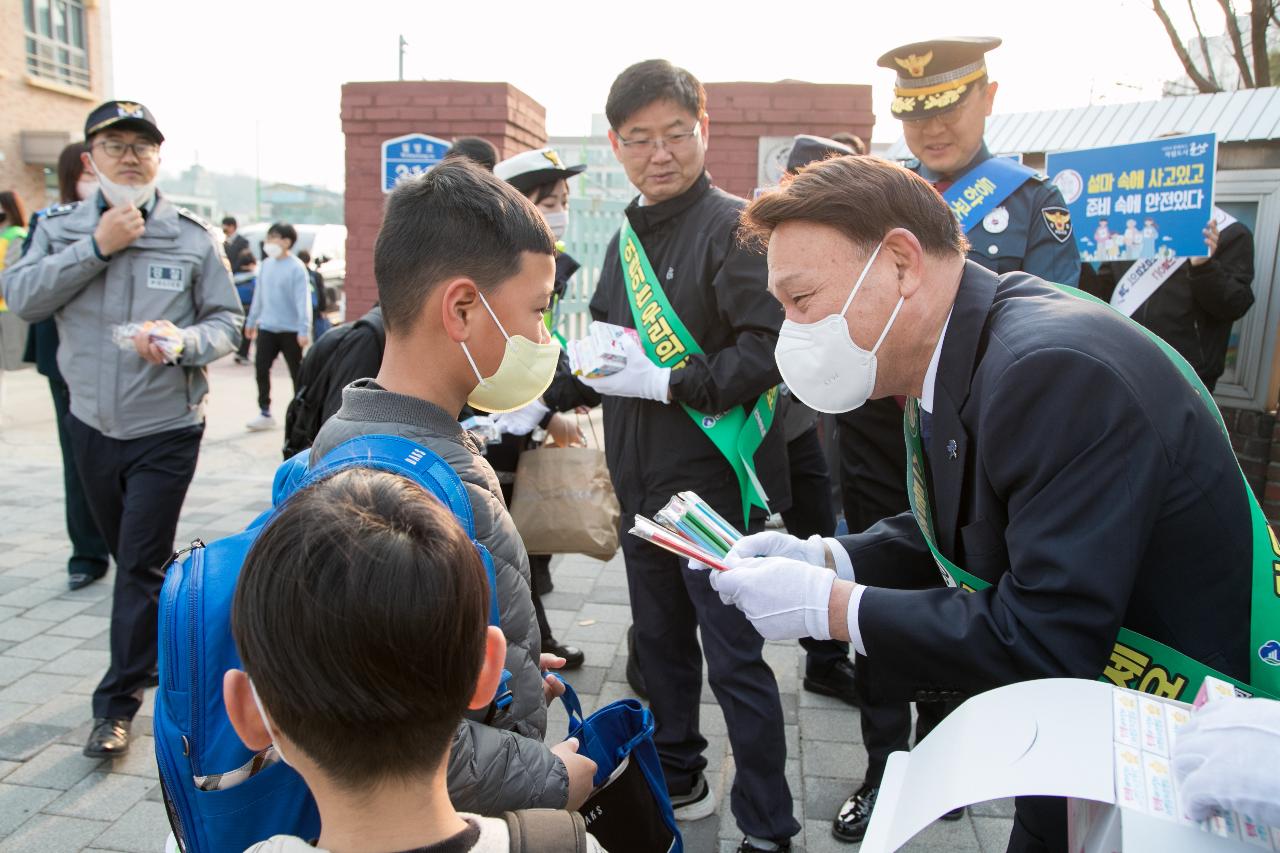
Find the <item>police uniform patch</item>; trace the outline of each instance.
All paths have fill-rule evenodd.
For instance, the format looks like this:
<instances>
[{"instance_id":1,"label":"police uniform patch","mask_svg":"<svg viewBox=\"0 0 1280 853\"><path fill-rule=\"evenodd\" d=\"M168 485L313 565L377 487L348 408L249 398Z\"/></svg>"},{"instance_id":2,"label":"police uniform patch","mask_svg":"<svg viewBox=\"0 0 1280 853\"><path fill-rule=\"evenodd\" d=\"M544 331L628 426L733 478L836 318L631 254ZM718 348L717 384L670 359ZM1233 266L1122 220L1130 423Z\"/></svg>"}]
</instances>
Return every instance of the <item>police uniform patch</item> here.
<instances>
[{"instance_id":1,"label":"police uniform patch","mask_svg":"<svg viewBox=\"0 0 1280 853\"><path fill-rule=\"evenodd\" d=\"M1003 206L997 206L984 217L982 221L982 225L990 234L996 234L1004 232L1009 227L1009 211Z\"/></svg>"},{"instance_id":2,"label":"police uniform patch","mask_svg":"<svg viewBox=\"0 0 1280 853\"><path fill-rule=\"evenodd\" d=\"M1060 243L1065 243L1072 235L1072 225L1069 210L1063 207L1055 206L1041 209L1043 220L1047 229Z\"/></svg>"},{"instance_id":3,"label":"police uniform patch","mask_svg":"<svg viewBox=\"0 0 1280 853\"><path fill-rule=\"evenodd\" d=\"M184 291L186 284L184 267L153 263L148 265L147 284L149 289L177 292Z\"/></svg>"}]
</instances>

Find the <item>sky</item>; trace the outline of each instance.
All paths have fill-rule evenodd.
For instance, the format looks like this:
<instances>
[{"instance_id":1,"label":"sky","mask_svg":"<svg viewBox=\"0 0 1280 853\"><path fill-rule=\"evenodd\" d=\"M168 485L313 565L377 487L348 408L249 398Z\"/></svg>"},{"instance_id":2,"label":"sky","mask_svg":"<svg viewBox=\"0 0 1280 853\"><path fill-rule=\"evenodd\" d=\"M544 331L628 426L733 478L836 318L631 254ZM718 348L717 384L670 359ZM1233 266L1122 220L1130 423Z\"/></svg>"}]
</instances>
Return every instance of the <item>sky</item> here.
<instances>
[{"instance_id":1,"label":"sky","mask_svg":"<svg viewBox=\"0 0 1280 853\"><path fill-rule=\"evenodd\" d=\"M870 83L873 87L876 142L897 140L899 124L888 114L894 73L874 65L879 55L903 43L947 35L996 35L1005 44L987 56L992 78L1000 83L995 112L1016 112L1158 98L1161 81L1183 73L1160 24L1146 0L936 0L820 3L705 0L566 0L549 3L507 0L440 4L418 0L217 0L110 0L114 97L141 101L153 110L166 137L162 167L175 174L196 161L210 170L261 176L263 180L317 184L341 191L344 172L339 102L343 82L397 79L398 36L406 38L405 79L507 80L545 105L551 135L586 135L616 73L634 61L663 56L706 81L793 79L824 83ZM1215 0L1194 0L1207 36L1222 32L1222 14ZM1169 3L1174 20L1190 27L1185 3Z\"/></svg>"}]
</instances>

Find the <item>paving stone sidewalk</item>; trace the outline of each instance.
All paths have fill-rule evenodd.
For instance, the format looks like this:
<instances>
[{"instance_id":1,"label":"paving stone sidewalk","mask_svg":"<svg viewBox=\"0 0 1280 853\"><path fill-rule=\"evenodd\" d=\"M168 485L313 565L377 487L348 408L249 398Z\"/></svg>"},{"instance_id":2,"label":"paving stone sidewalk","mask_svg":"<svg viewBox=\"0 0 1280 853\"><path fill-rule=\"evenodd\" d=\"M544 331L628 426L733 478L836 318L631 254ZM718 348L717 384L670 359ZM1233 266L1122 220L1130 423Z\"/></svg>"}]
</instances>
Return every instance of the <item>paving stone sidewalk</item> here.
<instances>
[{"instance_id":1,"label":"paving stone sidewalk","mask_svg":"<svg viewBox=\"0 0 1280 853\"><path fill-rule=\"evenodd\" d=\"M0 417L0 851L163 851L168 827L158 785L151 732L152 690L134 724L134 744L128 756L112 761L92 761L80 753L90 725L89 697L106 667L112 575L85 589L67 592L61 470L47 391L42 379L29 372L4 375L5 395ZM829 831L831 817L861 779L865 766L856 710L800 689L803 659L796 643L769 643L765 653L781 687L789 758L786 771L802 830L794 851L852 853L858 847L835 842ZM184 507L178 540L213 539L240 529L267 506L272 472L278 460L279 434L244 434L242 421L252 414L252 371L228 363L214 365L210 422L199 468ZM559 558L551 566L556 589L544 599L555 635L585 650L587 665L569 676L588 711L631 693L625 681L625 632L631 618L621 557L606 563L575 556ZM961 822L933 824L906 849L925 851L1002 851L1011 826L1011 804L1004 801L976 806ZM708 688L703 688L701 714L711 777L723 795L734 775L723 717ZM689 853L734 850L741 839L723 796L716 815L682 827ZM568 722L558 705L550 714L549 736L560 737ZM279 373L275 381L287 386L287 374Z\"/></svg>"}]
</instances>

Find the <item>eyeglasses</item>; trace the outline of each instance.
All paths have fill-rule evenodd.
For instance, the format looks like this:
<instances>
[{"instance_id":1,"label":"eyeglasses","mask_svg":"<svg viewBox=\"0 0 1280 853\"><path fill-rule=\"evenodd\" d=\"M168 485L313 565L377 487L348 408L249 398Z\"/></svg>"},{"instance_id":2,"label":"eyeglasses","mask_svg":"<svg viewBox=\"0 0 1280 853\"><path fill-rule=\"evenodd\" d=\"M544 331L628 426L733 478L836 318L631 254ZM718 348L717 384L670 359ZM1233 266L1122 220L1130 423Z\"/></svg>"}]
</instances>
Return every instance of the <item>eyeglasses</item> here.
<instances>
[{"instance_id":1,"label":"eyeglasses","mask_svg":"<svg viewBox=\"0 0 1280 853\"><path fill-rule=\"evenodd\" d=\"M619 136L618 141L623 150L628 156L641 157L651 156L659 147L672 153L688 148L693 139L698 136L698 128L689 131L666 135L660 138L642 138L627 140Z\"/></svg>"},{"instance_id":2,"label":"eyeglasses","mask_svg":"<svg viewBox=\"0 0 1280 853\"><path fill-rule=\"evenodd\" d=\"M149 161L158 158L159 146L151 142L143 142L125 143L113 140L98 142L94 147L101 149L107 156L113 159L119 159L123 157L126 151L131 151L136 158L141 161Z\"/></svg>"}]
</instances>

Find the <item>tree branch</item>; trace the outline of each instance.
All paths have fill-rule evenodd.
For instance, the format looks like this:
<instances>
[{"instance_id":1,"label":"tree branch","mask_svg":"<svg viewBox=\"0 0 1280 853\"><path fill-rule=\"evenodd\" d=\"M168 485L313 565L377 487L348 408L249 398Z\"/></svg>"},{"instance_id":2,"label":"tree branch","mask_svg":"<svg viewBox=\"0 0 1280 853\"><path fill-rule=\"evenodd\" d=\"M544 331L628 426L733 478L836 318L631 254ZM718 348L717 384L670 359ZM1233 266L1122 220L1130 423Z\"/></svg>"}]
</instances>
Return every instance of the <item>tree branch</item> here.
<instances>
[{"instance_id":1,"label":"tree branch","mask_svg":"<svg viewBox=\"0 0 1280 853\"><path fill-rule=\"evenodd\" d=\"M1274 11L1274 3L1267 0L1252 0L1251 9L1251 44L1253 56L1254 76L1257 86L1262 87L1271 85L1270 61L1267 49L1267 30L1270 18Z\"/></svg>"},{"instance_id":2,"label":"tree branch","mask_svg":"<svg viewBox=\"0 0 1280 853\"><path fill-rule=\"evenodd\" d=\"M1245 53L1239 28L1236 23L1236 17L1229 0L1218 0L1224 14L1227 32L1232 45L1232 56L1235 61L1240 72L1242 84L1241 88L1255 88L1255 83ZM1188 1L1189 7L1192 2Z\"/></svg>"},{"instance_id":3,"label":"tree branch","mask_svg":"<svg viewBox=\"0 0 1280 853\"><path fill-rule=\"evenodd\" d=\"M1153 10L1163 25L1176 55L1187 74L1200 92L1209 93L1221 91L1221 89L1209 80L1197 70L1191 58L1185 48L1174 26L1162 4L1161 0L1152 0Z\"/></svg>"}]
</instances>

